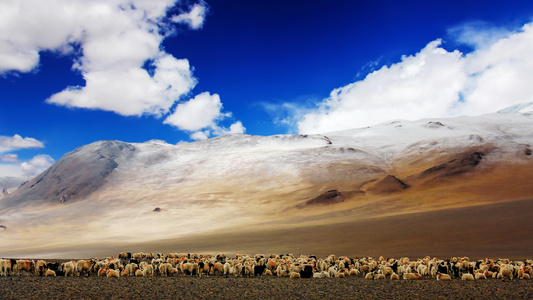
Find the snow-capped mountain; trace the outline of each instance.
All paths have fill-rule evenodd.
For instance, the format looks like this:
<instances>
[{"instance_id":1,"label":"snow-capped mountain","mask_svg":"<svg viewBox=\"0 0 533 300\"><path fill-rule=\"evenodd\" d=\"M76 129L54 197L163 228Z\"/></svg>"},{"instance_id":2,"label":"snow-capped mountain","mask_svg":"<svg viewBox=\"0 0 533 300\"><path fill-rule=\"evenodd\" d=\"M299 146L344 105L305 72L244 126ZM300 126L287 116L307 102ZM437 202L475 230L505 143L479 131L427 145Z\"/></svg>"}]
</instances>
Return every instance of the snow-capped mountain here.
<instances>
[{"instance_id":1,"label":"snow-capped mountain","mask_svg":"<svg viewBox=\"0 0 533 300\"><path fill-rule=\"evenodd\" d=\"M103 243L114 249L121 245L180 245L175 241L204 236L219 236L265 230L283 230L340 224L468 207L478 207L533 198L533 154L533 103L528 103L483 116L427 119L416 121L397 120L370 127L316 135L280 135L272 136L230 135L187 144L173 145L157 140L140 143L101 141L84 146L66 154L50 168L0 201L0 223L8 228L0 233L4 242L0 247L0 253L27 253L29 245L46 255L74 255ZM237 250L219 243L202 248Z\"/></svg>"}]
</instances>

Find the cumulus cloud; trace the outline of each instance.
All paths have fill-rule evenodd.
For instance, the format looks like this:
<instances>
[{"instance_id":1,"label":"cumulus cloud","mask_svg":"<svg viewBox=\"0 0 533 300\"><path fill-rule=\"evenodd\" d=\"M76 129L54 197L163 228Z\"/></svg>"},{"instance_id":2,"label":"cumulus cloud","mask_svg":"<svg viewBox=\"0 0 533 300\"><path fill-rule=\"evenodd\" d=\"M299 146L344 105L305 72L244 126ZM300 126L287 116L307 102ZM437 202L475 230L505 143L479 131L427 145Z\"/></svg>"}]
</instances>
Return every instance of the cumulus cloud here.
<instances>
[{"instance_id":1,"label":"cumulus cloud","mask_svg":"<svg viewBox=\"0 0 533 300\"><path fill-rule=\"evenodd\" d=\"M24 138L16 133L13 137L5 136L0 136L0 153L8 152L14 150L32 148L43 148L44 144L36 139L29 137Z\"/></svg>"},{"instance_id":2,"label":"cumulus cloud","mask_svg":"<svg viewBox=\"0 0 533 300\"><path fill-rule=\"evenodd\" d=\"M167 117L164 123L173 125L182 130L191 131L196 131L206 127L214 125L216 121L225 117L225 115L221 113L222 105L218 94L211 95L209 92L204 92L189 100L189 101L178 104L173 114Z\"/></svg>"},{"instance_id":3,"label":"cumulus cloud","mask_svg":"<svg viewBox=\"0 0 533 300\"><path fill-rule=\"evenodd\" d=\"M40 154L42 155L37 155L30 160L30 161L22 163L20 167L21 167L22 173L24 176L31 177L38 175L49 167L55 162L53 158L48 155Z\"/></svg>"},{"instance_id":4,"label":"cumulus cloud","mask_svg":"<svg viewBox=\"0 0 533 300\"><path fill-rule=\"evenodd\" d=\"M408 119L412 120L431 117L448 117L466 114L475 115L494 112L500 109L514 104L533 100L533 72L533 24L526 24L520 31L504 34L496 41L479 40L479 36L472 34L470 28L461 35L462 41L476 47L474 51L466 55L456 50L450 52L441 47L441 40L433 41L415 55L403 56L400 62L379 69L367 75L364 79L333 90L329 97L320 102L319 107L298 119L298 131L302 133L320 133L361 127L379 123L394 119Z\"/></svg>"},{"instance_id":5,"label":"cumulus cloud","mask_svg":"<svg viewBox=\"0 0 533 300\"><path fill-rule=\"evenodd\" d=\"M81 86L68 86L63 90L50 96L46 101L61 106L111 111L124 116L150 115L158 118L168 116L164 122L185 131L194 132L195 139L200 139L221 133L245 130L241 123L226 129L216 123L232 114L221 112L222 104L218 95L203 94L193 101L179 103L198 84L187 59L179 59L164 51L161 45L164 39L175 32L174 24L183 23L194 29L202 28L207 11L207 4L202 1L192 6L189 10L167 18L168 11L176 5L177 0L115 0L105 1L83 0L60 0L49 2L38 0L0 2L0 74L10 72L28 72L38 68L40 51L48 50L73 57L73 69L81 74L86 83ZM169 116L172 107L178 108Z\"/></svg>"},{"instance_id":6,"label":"cumulus cloud","mask_svg":"<svg viewBox=\"0 0 533 300\"><path fill-rule=\"evenodd\" d=\"M85 80L85 86L69 86L46 101L59 105L112 111L125 116L148 114L158 116L167 113L172 105L195 86L196 80L193 76L188 60L176 58L162 50L161 44L168 32L172 32L166 14L169 8L175 5L176 0L119 0L103 1L81 0L59 0L50 2L37 0L9 1L0 3L0 73L10 71L27 72L34 69L38 66L40 51L49 50L72 55L75 61L73 68L80 72ZM192 20L192 26L200 27L203 22L203 15L199 12L201 4L183 15Z\"/></svg>"},{"instance_id":7,"label":"cumulus cloud","mask_svg":"<svg viewBox=\"0 0 533 300\"><path fill-rule=\"evenodd\" d=\"M204 92L185 102L178 104L173 113L164 120L164 123L171 125L185 131L192 132L191 139L198 140L203 140L213 136L237 133L242 133L246 130L240 121L231 125L229 130L219 126L218 122L231 116L231 113L226 113L222 112L222 103L218 94L211 94L208 92Z\"/></svg>"},{"instance_id":8,"label":"cumulus cloud","mask_svg":"<svg viewBox=\"0 0 533 300\"><path fill-rule=\"evenodd\" d=\"M198 29L202 27L204 22L205 16L207 12L206 6L203 2L202 4L195 4L189 13L184 13L179 15L173 16L171 20L176 23L184 23L188 24L191 29Z\"/></svg>"}]
</instances>

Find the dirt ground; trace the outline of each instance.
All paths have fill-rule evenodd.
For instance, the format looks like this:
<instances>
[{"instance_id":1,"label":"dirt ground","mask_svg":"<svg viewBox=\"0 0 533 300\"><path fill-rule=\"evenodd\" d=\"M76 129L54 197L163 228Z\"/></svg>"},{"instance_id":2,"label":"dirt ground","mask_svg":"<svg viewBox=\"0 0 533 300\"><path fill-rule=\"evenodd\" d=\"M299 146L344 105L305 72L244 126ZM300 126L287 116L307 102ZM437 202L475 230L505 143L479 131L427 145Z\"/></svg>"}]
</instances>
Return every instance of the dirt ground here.
<instances>
[{"instance_id":1,"label":"dirt ground","mask_svg":"<svg viewBox=\"0 0 533 300\"><path fill-rule=\"evenodd\" d=\"M498 258L502 257L516 259L533 258L533 240L531 236L531 213L533 209L533 199L478 206L369 219L346 223L298 228L299 227L275 230L243 230L236 232L220 232L216 234L165 240L148 244L133 244L116 248L110 254L117 255L117 251L171 252L214 253L280 254L285 253L310 254L322 257L332 254L354 257L372 256L421 258L425 256L444 258L455 256L468 256L472 258Z\"/></svg>"},{"instance_id":2,"label":"dirt ground","mask_svg":"<svg viewBox=\"0 0 533 300\"><path fill-rule=\"evenodd\" d=\"M272 277L241 278L229 277L187 277L180 275L174 277L163 277L143 278L133 277L109 278L92 276L79 278L79 277L1 277L0 282L0 299L7 299L184 299L477 299L533 299L533 280L524 280L504 281L493 279L468 282L457 279L447 282L428 279L415 281L365 280L361 277L310 279L296 279Z\"/></svg>"}]
</instances>

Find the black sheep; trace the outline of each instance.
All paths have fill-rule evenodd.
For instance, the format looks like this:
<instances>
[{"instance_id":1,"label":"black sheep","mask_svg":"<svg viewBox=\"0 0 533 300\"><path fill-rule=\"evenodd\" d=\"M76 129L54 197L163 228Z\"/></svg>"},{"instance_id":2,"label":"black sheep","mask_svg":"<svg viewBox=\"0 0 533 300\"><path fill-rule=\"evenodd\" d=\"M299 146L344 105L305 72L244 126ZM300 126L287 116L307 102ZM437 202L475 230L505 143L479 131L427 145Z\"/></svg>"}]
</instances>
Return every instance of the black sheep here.
<instances>
[{"instance_id":1,"label":"black sheep","mask_svg":"<svg viewBox=\"0 0 533 300\"><path fill-rule=\"evenodd\" d=\"M448 265L447 267L446 263L443 262L441 263L437 266L437 272L440 273L444 274L448 274Z\"/></svg>"},{"instance_id":2,"label":"black sheep","mask_svg":"<svg viewBox=\"0 0 533 300\"><path fill-rule=\"evenodd\" d=\"M311 266L305 265L307 266L304 266L303 270L300 271L300 277L303 278L312 278L313 276L313 270Z\"/></svg>"},{"instance_id":3,"label":"black sheep","mask_svg":"<svg viewBox=\"0 0 533 300\"><path fill-rule=\"evenodd\" d=\"M261 265L257 266L254 266L254 276L262 276L266 268L266 265Z\"/></svg>"}]
</instances>

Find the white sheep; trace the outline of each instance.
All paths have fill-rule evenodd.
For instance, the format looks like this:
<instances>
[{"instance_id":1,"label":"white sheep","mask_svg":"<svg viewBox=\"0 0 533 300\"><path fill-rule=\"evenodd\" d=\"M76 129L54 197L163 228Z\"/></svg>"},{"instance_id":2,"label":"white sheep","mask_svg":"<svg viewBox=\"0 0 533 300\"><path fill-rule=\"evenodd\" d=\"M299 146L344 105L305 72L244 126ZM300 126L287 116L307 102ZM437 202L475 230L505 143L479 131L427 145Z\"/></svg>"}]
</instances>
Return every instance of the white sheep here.
<instances>
[{"instance_id":1,"label":"white sheep","mask_svg":"<svg viewBox=\"0 0 533 300\"><path fill-rule=\"evenodd\" d=\"M381 268L381 274L384 274L382 275L386 276L388 275L389 277L394 273L392 268L387 266L385 266Z\"/></svg>"},{"instance_id":2,"label":"white sheep","mask_svg":"<svg viewBox=\"0 0 533 300\"><path fill-rule=\"evenodd\" d=\"M360 271L358 269L352 268L351 270L350 268L349 275L350 275L357 276L355 275L360 275Z\"/></svg>"},{"instance_id":3,"label":"white sheep","mask_svg":"<svg viewBox=\"0 0 533 300\"><path fill-rule=\"evenodd\" d=\"M75 276L76 270L76 265L74 261L69 261L71 262L66 262L64 265L64 272L66 277L71 276Z\"/></svg>"},{"instance_id":4,"label":"white sheep","mask_svg":"<svg viewBox=\"0 0 533 300\"><path fill-rule=\"evenodd\" d=\"M468 273L464 273L463 275L462 273L461 280L468 281L474 281L474 276L472 274Z\"/></svg>"},{"instance_id":5,"label":"white sheep","mask_svg":"<svg viewBox=\"0 0 533 300\"><path fill-rule=\"evenodd\" d=\"M149 277L147 276L153 277L154 275L154 270L152 265L150 264L148 264L148 266L147 264L143 270L143 273L145 277Z\"/></svg>"},{"instance_id":6,"label":"white sheep","mask_svg":"<svg viewBox=\"0 0 533 300\"><path fill-rule=\"evenodd\" d=\"M9 268L10 270L9 264L10 266L10 261L8 260L0 260L0 276L7 276L8 274Z\"/></svg>"},{"instance_id":7,"label":"white sheep","mask_svg":"<svg viewBox=\"0 0 533 300\"><path fill-rule=\"evenodd\" d=\"M422 278L423 277L419 274L415 273L404 273L403 275L403 279L406 280L417 280Z\"/></svg>"},{"instance_id":8,"label":"white sheep","mask_svg":"<svg viewBox=\"0 0 533 300\"><path fill-rule=\"evenodd\" d=\"M108 271L107 269L106 276L108 278L119 278L119 274L120 274L118 270L114 270L110 269Z\"/></svg>"},{"instance_id":9,"label":"white sheep","mask_svg":"<svg viewBox=\"0 0 533 300\"><path fill-rule=\"evenodd\" d=\"M299 278L297 279L301 278L300 273L295 272L291 272L290 274L290 278Z\"/></svg>"},{"instance_id":10,"label":"white sheep","mask_svg":"<svg viewBox=\"0 0 533 300\"><path fill-rule=\"evenodd\" d=\"M447 274L439 273L436 276L437 280L448 281L452 280L451 279L451 276Z\"/></svg>"},{"instance_id":11,"label":"white sheep","mask_svg":"<svg viewBox=\"0 0 533 300\"><path fill-rule=\"evenodd\" d=\"M232 267L230 263L228 262L226 262L223 267L223 274L227 276L230 275L231 269Z\"/></svg>"}]
</instances>

